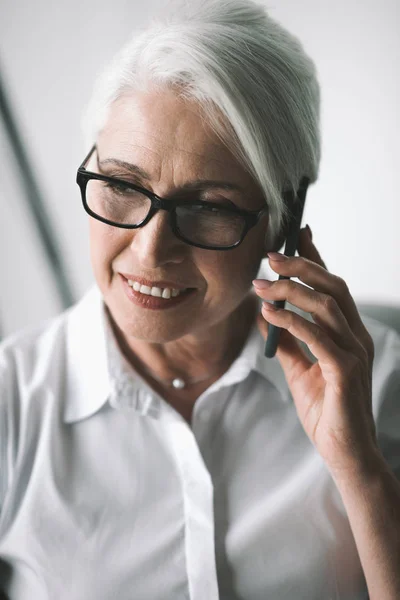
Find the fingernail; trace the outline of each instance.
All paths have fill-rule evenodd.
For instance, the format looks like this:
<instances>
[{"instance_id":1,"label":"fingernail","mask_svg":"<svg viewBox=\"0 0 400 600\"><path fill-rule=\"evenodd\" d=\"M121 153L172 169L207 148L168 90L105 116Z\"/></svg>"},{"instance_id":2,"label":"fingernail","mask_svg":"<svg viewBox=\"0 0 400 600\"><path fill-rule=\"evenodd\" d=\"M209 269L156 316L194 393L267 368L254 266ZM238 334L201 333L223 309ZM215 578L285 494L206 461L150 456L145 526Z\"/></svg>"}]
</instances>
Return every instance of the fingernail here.
<instances>
[{"instance_id":1,"label":"fingernail","mask_svg":"<svg viewBox=\"0 0 400 600\"><path fill-rule=\"evenodd\" d=\"M269 252L268 255L268 257L272 260L279 261L283 261L287 260L288 257L280 253L273 252Z\"/></svg>"},{"instance_id":2,"label":"fingernail","mask_svg":"<svg viewBox=\"0 0 400 600\"><path fill-rule=\"evenodd\" d=\"M260 289L267 288L272 285L272 282L268 280L260 279L255 279L257 280L253 280L252 282L254 286Z\"/></svg>"},{"instance_id":3,"label":"fingernail","mask_svg":"<svg viewBox=\"0 0 400 600\"><path fill-rule=\"evenodd\" d=\"M311 229L307 223L306 228L307 230L311 240L312 240L312 233Z\"/></svg>"}]
</instances>

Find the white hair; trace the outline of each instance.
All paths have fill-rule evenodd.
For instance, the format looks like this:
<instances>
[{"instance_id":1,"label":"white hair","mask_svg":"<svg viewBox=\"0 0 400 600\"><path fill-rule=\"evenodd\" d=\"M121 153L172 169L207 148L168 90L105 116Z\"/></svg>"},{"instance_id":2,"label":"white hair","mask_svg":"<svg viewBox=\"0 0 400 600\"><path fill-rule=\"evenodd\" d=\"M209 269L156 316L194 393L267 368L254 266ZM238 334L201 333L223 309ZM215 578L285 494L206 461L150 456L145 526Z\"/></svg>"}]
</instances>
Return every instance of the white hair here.
<instances>
[{"instance_id":1,"label":"white hair","mask_svg":"<svg viewBox=\"0 0 400 600\"><path fill-rule=\"evenodd\" d=\"M105 124L111 104L127 91L145 89L148 84L173 87L179 96L199 102L206 118L213 129L258 184L269 207L269 222L267 236L275 240L289 214L282 197L282 190L297 190L302 177L307 176L312 183L317 179L320 156L319 111L319 88L314 64L304 51L299 41L266 13L265 7L251 0L188 0L172 4L174 9L152 21L146 29L136 32L128 43L124 46L99 78L84 117L83 125L86 141L92 145Z\"/></svg>"}]
</instances>

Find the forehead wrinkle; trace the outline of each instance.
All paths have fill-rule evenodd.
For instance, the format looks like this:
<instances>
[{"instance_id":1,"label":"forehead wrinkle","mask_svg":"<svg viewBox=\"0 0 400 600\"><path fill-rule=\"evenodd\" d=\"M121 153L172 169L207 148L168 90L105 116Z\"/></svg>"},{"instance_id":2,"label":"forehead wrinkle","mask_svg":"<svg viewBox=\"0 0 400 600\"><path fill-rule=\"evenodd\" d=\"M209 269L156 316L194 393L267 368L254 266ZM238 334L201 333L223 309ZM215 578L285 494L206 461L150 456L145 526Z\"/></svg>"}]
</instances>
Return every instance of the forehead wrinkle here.
<instances>
[{"instance_id":1,"label":"forehead wrinkle","mask_svg":"<svg viewBox=\"0 0 400 600\"><path fill-rule=\"evenodd\" d=\"M208 142L208 146L204 152L200 152L193 149L187 149L175 143L168 143L160 139L153 135L154 136L146 136L149 138L153 138L161 146L160 151L151 149L151 148L135 143L134 147L138 147L153 153L160 159L161 152L164 156L166 151L172 151L201 158L205 158L207 163L213 161L223 164L227 164L224 161L209 155L213 153L220 154L224 151L229 157L229 153L225 147L219 146L212 142Z\"/></svg>"},{"instance_id":2,"label":"forehead wrinkle","mask_svg":"<svg viewBox=\"0 0 400 600\"><path fill-rule=\"evenodd\" d=\"M174 127L174 134L169 137L165 135L163 127L159 126L156 131L148 132L138 124L131 129L122 128L121 123L114 128L111 136L118 142L117 147L120 151L114 154L111 146L109 156L130 163L134 163L150 175L149 182L160 183L164 180L169 188L168 181L173 181L173 185L177 187L182 186L179 170L185 178L183 184L193 180L227 180L247 189L250 183L248 173L243 173L244 177L237 177L240 166L225 144L221 143L219 139L215 141L200 127L195 129L194 135L189 138L189 129L182 122L182 128ZM185 164L185 157L194 159ZM185 148L186 143L190 144L191 148ZM192 147L196 143L197 147Z\"/></svg>"},{"instance_id":3,"label":"forehead wrinkle","mask_svg":"<svg viewBox=\"0 0 400 600\"><path fill-rule=\"evenodd\" d=\"M202 153L191 150L183 149L176 145L168 144L164 144L164 151L162 153L139 144L135 144L134 148L139 148L143 153L152 155L148 162L145 157L144 163L141 159L143 155L133 159L132 162L145 171L157 173L158 181L162 176L162 172L169 168L174 171L183 167L186 172L194 170L193 178L197 179L214 179L222 180L226 178L226 161L221 160L206 153ZM216 164L220 165L225 168L223 173L209 175L207 168ZM197 162L183 165L180 164L185 156L201 158L203 161L201 164ZM155 181L155 176L149 178ZM172 153L165 152L172 149ZM130 159L125 161L129 163ZM149 161L151 169L149 169Z\"/></svg>"},{"instance_id":4,"label":"forehead wrinkle","mask_svg":"<svg viewBox=\"0 0 400 600\"><path fill-rule=\"evenodd\" d=\"M163 177L163 172L167 169L171 169L174 186L180 188L194 189L203 187L203 181L211 183L205 185L217 188L243 193L246 187L242 182L236 181L236 177L227 176L226 172L219 174L210 173L207 169L202 169L199 174L199 169L195 168L192 177L187 178L182 182L176 182L175 169L179 169L182 167L174 161L174 156L167 158L164 153L163 157L155 151L150 150L144 146L134 146L155 155L160 160L153 164L153 168L149 170L147 161L145 161L145 167L135 163L142 161L135 161L131 162L115 158L107 157L100 160L101 166L108 164L114 164L138 174L139 177L150 184L156 181L155 173L157 168L157 181L159 184ZM204 163L205 167L216 162L224 165L223 161L212 158L208 158ZM198 156L198 154L190 151L181 150L175 147L178 151L178 163L182 153ZM185 172L186 176L193 165L186 165ZM117 165L119 161L122 165ZM153 171L154 175L150 172Z\"/></svg>"}]
</instances>

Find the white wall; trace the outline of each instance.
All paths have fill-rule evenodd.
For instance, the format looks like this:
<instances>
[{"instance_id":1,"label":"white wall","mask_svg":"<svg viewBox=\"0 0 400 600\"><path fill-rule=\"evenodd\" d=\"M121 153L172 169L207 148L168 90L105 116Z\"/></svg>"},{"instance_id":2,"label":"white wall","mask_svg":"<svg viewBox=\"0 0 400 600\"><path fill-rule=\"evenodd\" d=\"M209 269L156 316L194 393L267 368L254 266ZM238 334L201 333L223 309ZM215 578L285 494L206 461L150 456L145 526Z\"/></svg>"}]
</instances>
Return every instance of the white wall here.
<instances>
[{"instance_id":1,"label":"white wall","mask_svg":"<svg viewBox=\"0 0 400 600\"><path fill-rule=\"evenodd\" d=\"M319 182L310 188L303 222L311 225L315 241L329 269L345 278L356 301L377 301L400 305L400 200L396 185L400 154L398 145L400 93L398 69L400 54L400 5L397 0L383 0L379 3L368 0L301 0L277 0L268 4L271 14L300 38L317 65L322 91L323 154ZM59 2L48 0L0 0L0 63L28 151L38 177L76 296L80 297L92 281L87 238L87 222L75 180L76 169L83 157L83 145L80 130L80 116L97 72L127 38L133 26L147 17L162 1L135 2L98 0ZM14 176L15 170L2 129L0 149L0 317L4 334L57 313L61 307L35 232L29 229L29 218L24 214L19 185Z\"/></svg>"}]
</instances>

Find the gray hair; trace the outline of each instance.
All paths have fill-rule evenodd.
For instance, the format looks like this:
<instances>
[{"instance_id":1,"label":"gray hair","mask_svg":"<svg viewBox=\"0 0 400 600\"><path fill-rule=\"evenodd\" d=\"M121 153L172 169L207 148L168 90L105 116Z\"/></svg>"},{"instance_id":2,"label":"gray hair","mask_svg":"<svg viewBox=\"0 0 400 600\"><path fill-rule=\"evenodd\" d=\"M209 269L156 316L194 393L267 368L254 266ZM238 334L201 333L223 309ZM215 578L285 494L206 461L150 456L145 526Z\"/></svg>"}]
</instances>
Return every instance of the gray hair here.
<instances>
[{"instance_id":1,"label":"gray hair","mask_svg":"<svg viewBox=\"0 0 400 600\"><path fill-rule=\"evenodd\" d=\"M145 89L148 84L173 87L181 97L197 101L211 127L258 184L268 204L270 214L267 237L275 240L288 216L288 211L282 197L282 190L297 190L302 177L307 176L312 183L317 179L320 156L319 111L320 98L315 66L297 39L269 16L263 6L251 0L188 0L174 5L174 10L153 20L147 28L136 33L130 41L124 46L99 78L84 117L83 125L86 141L92 144L106 122L109 108L114 101L127 91Z\"/></svg>"}]
</instances>

